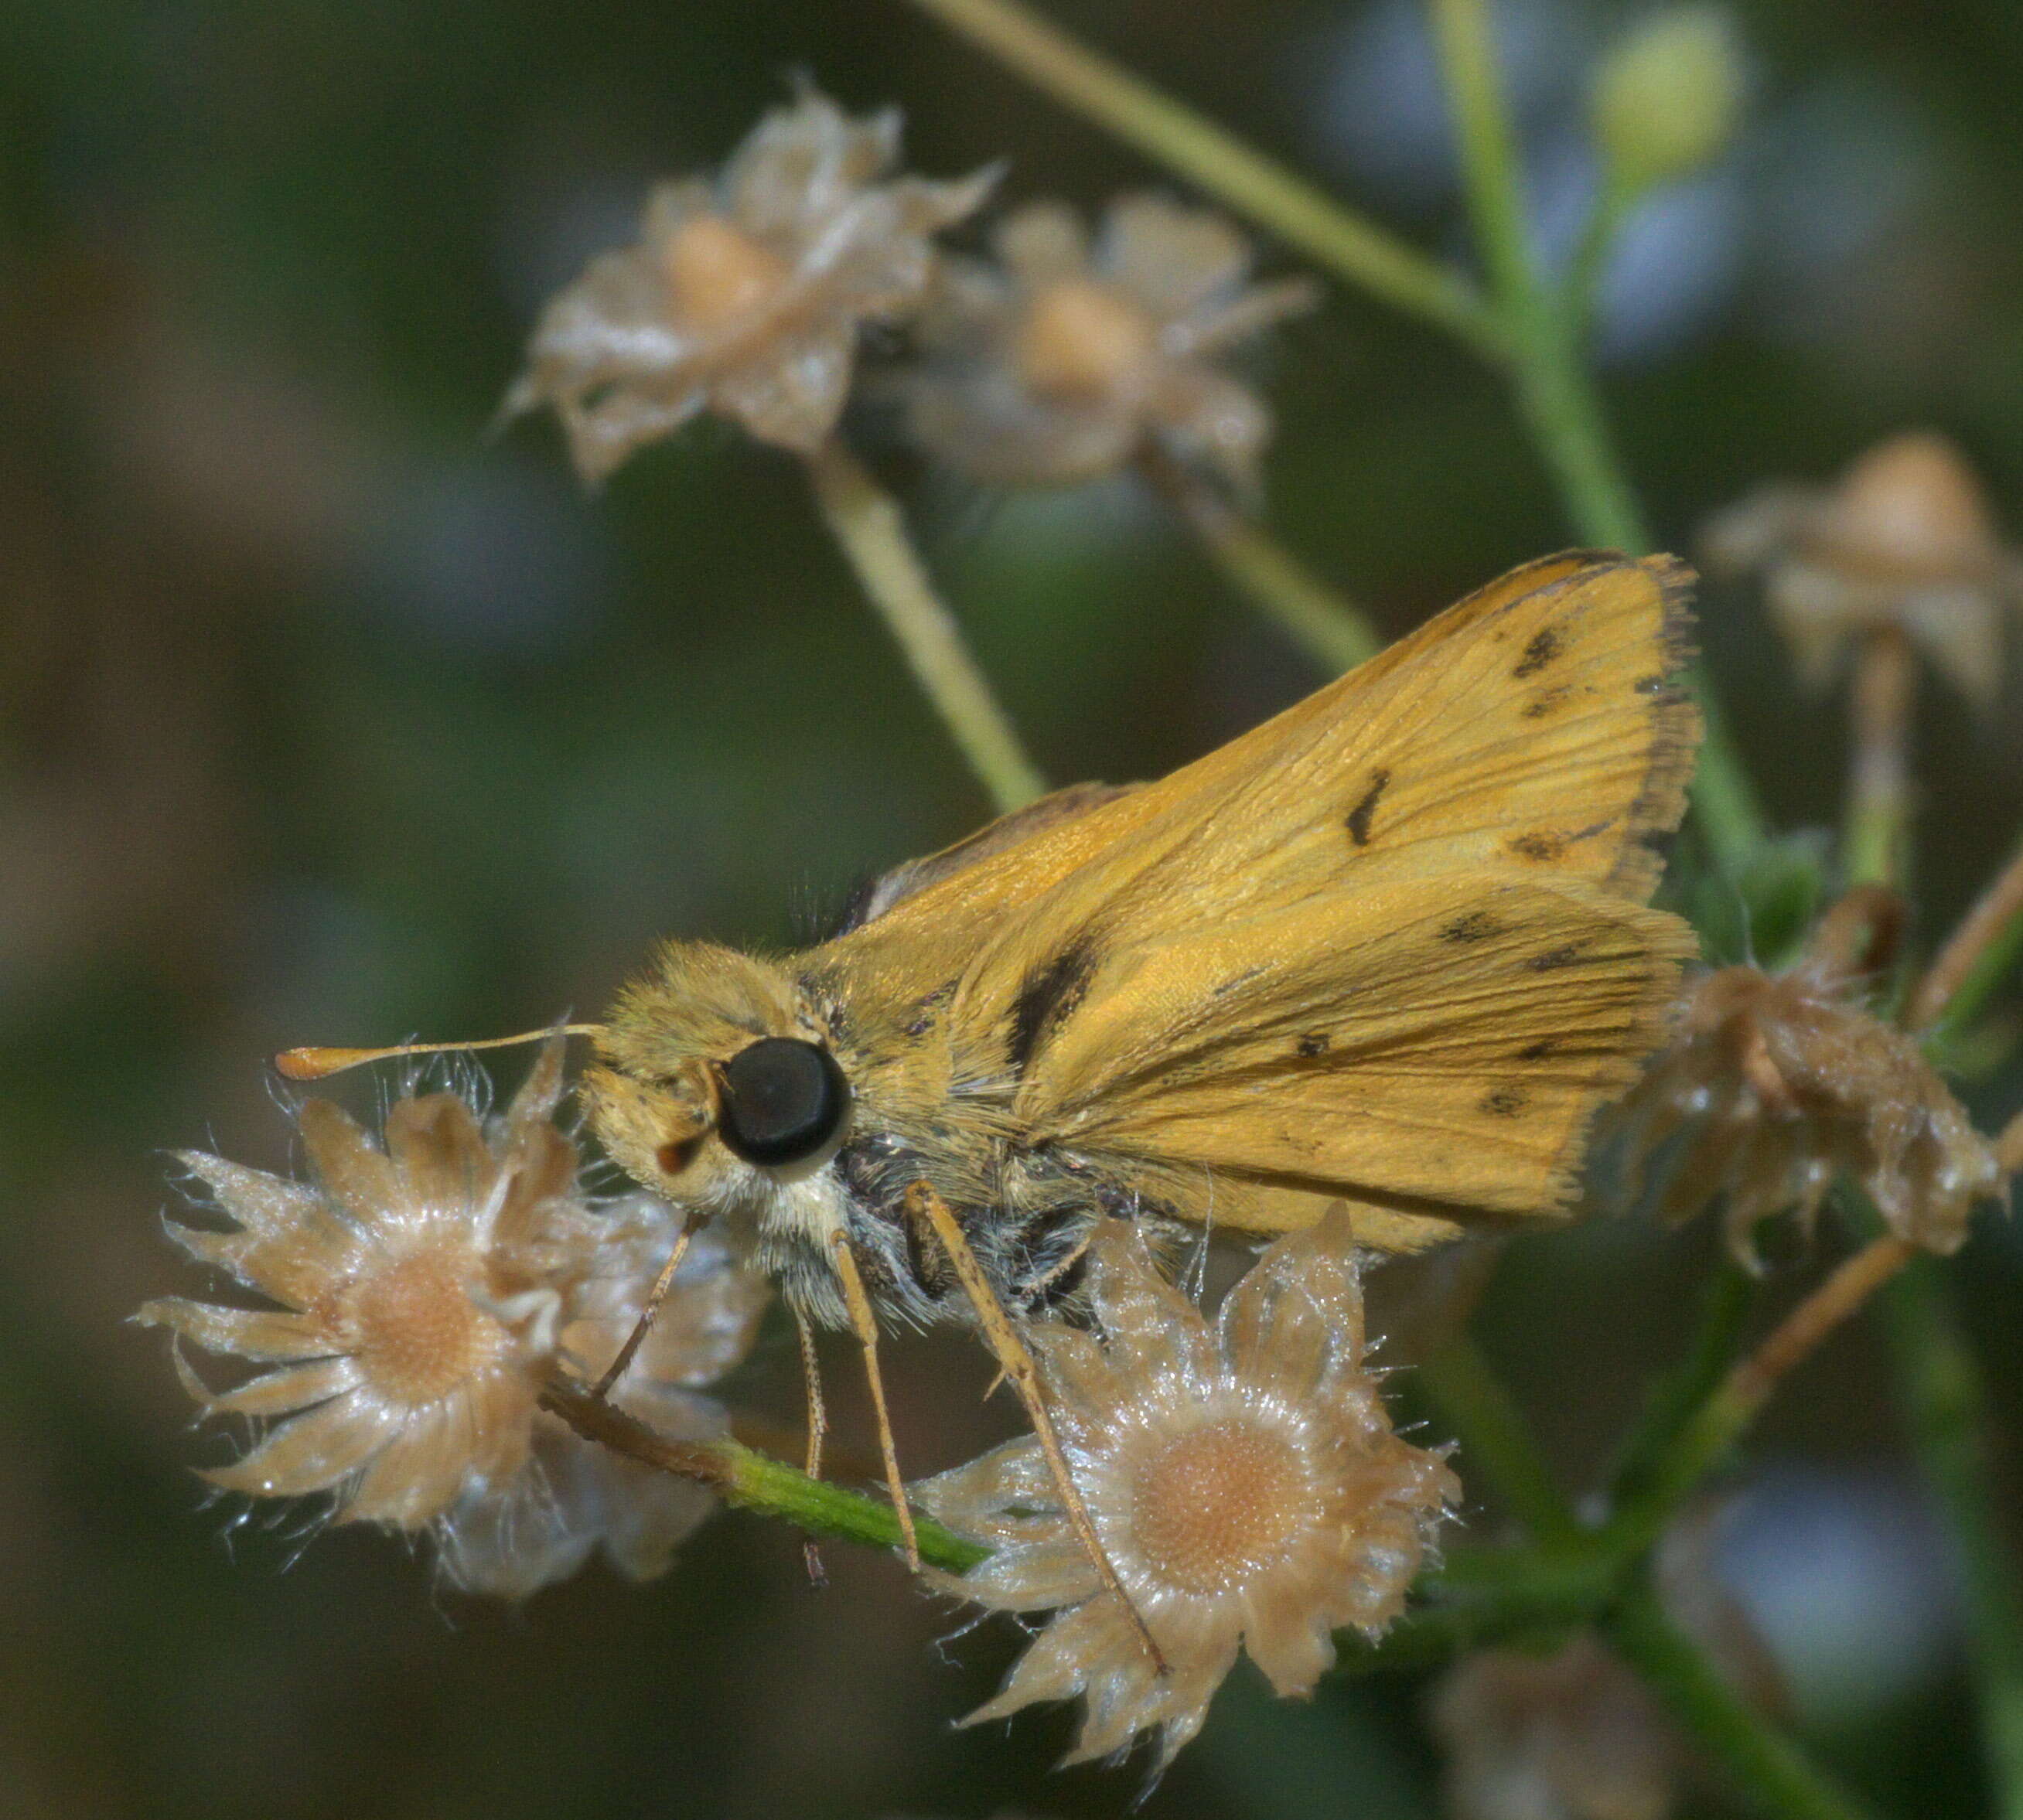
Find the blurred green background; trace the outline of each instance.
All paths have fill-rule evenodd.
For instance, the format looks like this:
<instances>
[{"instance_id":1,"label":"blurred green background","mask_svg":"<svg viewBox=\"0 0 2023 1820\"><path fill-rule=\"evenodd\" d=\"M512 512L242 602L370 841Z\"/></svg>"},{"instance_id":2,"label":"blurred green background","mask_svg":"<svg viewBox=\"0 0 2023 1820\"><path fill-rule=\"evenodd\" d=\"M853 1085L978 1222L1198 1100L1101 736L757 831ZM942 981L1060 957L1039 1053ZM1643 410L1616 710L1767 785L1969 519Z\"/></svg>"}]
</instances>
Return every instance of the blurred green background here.
<instances>
[{"instance_id":1,"label":"blurred green background","mask_svg":"<svg viewBox=\"0 0 2023 1820\"><path fill-rule=\"evenodd\" d=\"M496 1033L596 1009L664 933L781 945L810 934L860 876L965 832L986 808L822 535L791 462L704 424L584 497L545 420L487 433L540 301L630 226L651 177L715 163L801 70L854 107L902 104L915 168L942 175L1008 159L1004 198L1101 199L1158 175L888 0L611 4L0 2L0 1811L29 1816L402 1816L1121 1814L1137 1776L1046 1771L1068 1737L1064 1714L971 1734L949 1725L995 1685L1014 1639L991 1629L937 1650L952 1621L887 1561L832 1547L826 1591L809 1588L796 1538L747 1518L712 1522L665 1581L636 1590L597 1570L511 1612L438 1589L427 1562L379 1535L229 1520L188 1474L225 1445L191 1433L160 1336L122 1325L145 1297L193 1286L160 1238L165 1148L194 1143L277 1168L289 1153L263 1059L286 1044ZM1957 436L2023 526L2023 13L2004 0L1739 5L1753 65L1748 129L1720 166L1641 210L1608 279L1601 335L1611 411L1663 538L1688 548L1702 515L1767 476L1821 477L1889 430L1927 424ZM1122 487L1023 500L982 495L873 448L1041 762L1058 780L1153 775L1296 698L1318 678L1236 601L1153 504ZM1730 1573L1787 1663L1808 1737L1839 1771L1898 1814L1973 1814L1981 1802L1942 1551L1904 1459L1873 1339L1839 1339L1773 1412L1729 1533ZM1571 541L1549 486L1494 381L1429 332L1336 290L1258 367L1282 414L1268 485L1273 525L1395 632L1509 564ZM1465 255L1445 126L1417 12L1397 0L1072 0L1054 13L1429 245ZM1481 1331L1577 1486L1682 1339L1707 1239L1615 1225L1515 1248ZM1173 1815L1432 1815L1434 1771L1410 1682L1328 1687L1311 1708L1272 1706L1241 1673L1147 1810ZM1919 919L1941 930L2016 835L2023 743L2015 678L1992 724L1927 689ZM1798 693L1748 594L1714 594L1704 639L1780 821L1827 821L1840 793L1838 715ZM1593 179L1581 126L1583 71L1626 14L1575 0L1513 0L1502 20L1546 234L1564 243ZM965 1349L910 1342L889 1365L913 1471L951 1464L1006 1427ZM2013 1434L2023 1252L2007 1225L1978 1237L1959 1275ZM753 1399L792 1412L791 1343L774 1335L752 1372ZM1986 1126L2023 1098L2014 1066L1966 1089Z\"/></svg>"}]
</instances>

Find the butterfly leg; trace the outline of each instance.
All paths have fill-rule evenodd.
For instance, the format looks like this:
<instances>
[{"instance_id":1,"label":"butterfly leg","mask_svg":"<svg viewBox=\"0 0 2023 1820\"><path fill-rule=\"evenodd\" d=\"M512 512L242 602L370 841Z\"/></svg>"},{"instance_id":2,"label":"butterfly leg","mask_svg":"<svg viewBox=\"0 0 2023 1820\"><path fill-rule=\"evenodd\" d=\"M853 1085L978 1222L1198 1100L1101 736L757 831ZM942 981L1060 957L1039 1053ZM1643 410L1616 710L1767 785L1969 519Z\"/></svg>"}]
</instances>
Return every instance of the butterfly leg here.
<instances>
[{"instance_id":1,"label":"butterfly leg","mask_svg":"<svg viewBox=\"0 0 2023 1820\"><path fill-rule=\"evenodd\" d=\"M686 1220L647 1297L639 1317L625 1342L594 1386L593 1395L603 1400L631 1363L667 1296L700 1222L692 1215Z\"/></svg>"},{"instance_id":2,"label":"butterfly leg","mask_svg":"<svg viewBox=\"0 0 2023 1820\"><path fill-rule=\"evenodd\" d=\"M821 1478L828 1423L813 1326L797 1307L794 1310L803 1372L807 1409L807 1436L804 1471L810 1479ZM818 1588L827 1584L817 1543L810 1538L804 1545L804 1555L810 1580Z\"/></svg>"},{"instance_id":3,"label":"butterfly leg","mask_svg":"<svg viewBox=\"0 0 2023 1820\"><path fill-rule=\"evenodd\" d=\"M863 1350L867 1380L872 1402L888 1491L901 1532L904 1551L909 1569L917 1573L920 1564L913 1516L898 1465L895 1442L889 1420L878 1356L879 1337L873 1308L845 1234L839 1230L830 1239L834 1263L853 1328Z\"/></svg>"},{"instance_id":4,"label":"butterfly leg","mask_svg":"<svg viewBox=\"0 0 2023 1820\"><path fill-rule=\"evenodd\" d=\"M935 1233L975 1311L985 1339L1026 1412L1060 1497L1070 1527L1084 1548L1106 1590L1116 1598L1127 1614L1140 1641L1159 1674L1165 1675L1168 1665L1107 1554L1071 1473L1045 1401L1037 1363L990 1284L952 1211L929 1182L916 1180L905 1192L906 1216L924 1223Z\"/></svg>"}]
</instances>

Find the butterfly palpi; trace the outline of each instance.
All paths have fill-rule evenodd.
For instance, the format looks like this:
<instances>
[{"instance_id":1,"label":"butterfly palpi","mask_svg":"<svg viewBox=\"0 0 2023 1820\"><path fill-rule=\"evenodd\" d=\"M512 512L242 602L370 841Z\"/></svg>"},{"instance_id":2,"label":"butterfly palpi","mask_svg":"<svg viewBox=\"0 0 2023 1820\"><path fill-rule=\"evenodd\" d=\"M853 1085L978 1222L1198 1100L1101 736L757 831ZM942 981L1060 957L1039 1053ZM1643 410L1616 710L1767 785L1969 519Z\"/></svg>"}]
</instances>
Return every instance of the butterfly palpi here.
<instances>
[{"instance_id":1,"label":"butterfly palpi","mask_svg":"<svg viewBox=\"0 0 2023 1820\"><path fill-rule=\"evenodd\" d=\"M1590 1120L1656 1044L1692 937L1678 918L1647 907L1661 864L1650 843L1680 820L1699 723L1678 680L1688 654L1689 574L1674 560L1573 553L1520 567L1276 718L1154 784L1063 790L877 882L832 939L781 959L677 940L598 1024L581 1091L591 1125L616 1162L690 1216L749 1222L766 1268L803 1322L851 1329L864 1345L882 1418L876 1350L880 1317L976 1323L1027 1409L1083 1541L1107 1569L1052 1438L1044 1387L1020 1332L1033 1319L1074 1311L1080 1261L1099 1221L1132 1219L1166 1237L1205 1228L1265 1235L1306 1226L1345 1203L1361 1241L1381 1252L1416 1251L1475 1229L1564 1215L1573 1196ZM887 1429L887 1475L905 1511Z\"/></svg>"}]
</instances>

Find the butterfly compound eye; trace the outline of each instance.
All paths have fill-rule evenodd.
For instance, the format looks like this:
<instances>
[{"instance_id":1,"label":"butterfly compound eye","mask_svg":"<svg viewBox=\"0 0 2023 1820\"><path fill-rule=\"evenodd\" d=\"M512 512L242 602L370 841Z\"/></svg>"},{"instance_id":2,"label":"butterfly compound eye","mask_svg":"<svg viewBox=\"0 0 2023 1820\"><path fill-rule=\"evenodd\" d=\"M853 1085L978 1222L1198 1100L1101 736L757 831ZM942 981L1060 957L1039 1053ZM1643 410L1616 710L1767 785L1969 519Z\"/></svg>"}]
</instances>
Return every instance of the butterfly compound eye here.
<instances>
[{"instance_id":1,"label":"butterfly compound eye","mask_svg":"<svg viewBox=\"0 0 2023 1820\"><path fill-rule=\"evenodd\" d=\"M836 1136L850 1109L850 1089L842 1070L826 1049L816 1043L774 1036L754 1042L731 1058L721 1069L722 1098L719 1131L732 1153L749 1163L769 1167L799 1162L821 1150Z\"/></svg>"}]
</instances>

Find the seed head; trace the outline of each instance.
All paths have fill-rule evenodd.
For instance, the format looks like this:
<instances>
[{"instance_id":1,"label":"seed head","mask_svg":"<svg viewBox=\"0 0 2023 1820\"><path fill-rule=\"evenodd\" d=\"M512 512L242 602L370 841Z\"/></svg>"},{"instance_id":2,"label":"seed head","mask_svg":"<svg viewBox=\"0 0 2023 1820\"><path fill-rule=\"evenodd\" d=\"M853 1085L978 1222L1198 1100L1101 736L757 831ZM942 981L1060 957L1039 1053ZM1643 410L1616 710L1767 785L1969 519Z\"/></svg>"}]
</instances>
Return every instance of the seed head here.
<instances>
[{"instance_id":1,"label":"seed head","mask_svg":"<svg viewBox=\"0 0 2023 1820\"><path fill-rule=\"evenodd\" d=\"M1809 684L1821 688L1833 678L1850 642L1862 631L1886 626L1901 630L1970 700L1985 709L1992 705L2001 682L2003 612L2023 599L2023 562L1999 540L1984 490L1954 444L1933 434L1897 436L1866 453L1832 488L1769 487L1716 516L1705 534L1709 567L1734 572L1761 571L1771 612Z\"/></svg>"},{"instance_id":2,"label":"seed head","mask_svg":"<svg viewBox=\"0 0 2023 1820\"><path fill-rule=\"evenodd\" d=\"M390 1106L378 1143L332 1102L306 1099L298 1113L312 1181L302 1184L195 1152L181 1159L235 1230L169 1229L182 1248L280 1306L256 1310L172 1299L148 1303L137 1317L210 1351L276 1367L225 1392L212 1393L177 1354L182 1380L205 1415L236 1414L273 1424L239 1460L204 1475L219 1489L273 1499L327 1493L335 1518L436 1532L452 1573L485 1589L521 1591L574 1566L601 1538L632 1571L650 1570L706 1507L617 1462L604 1462L536 1406L547 1375L558 1365L594 1375L613 1358L676 1230L671 1210L642 1197L600 1210L583 1195L575 1146L553 1120L563 1085L560 1040L551 1042L503 1116L486 1122L456 1093L404 1095ZM746 1350L766 1291L723 1238L699 1238L668 1306L615 1393L642 1418L687 1438L722 1431L722 1413L683 1388L715 1377Z\"/></svg>"},{"instance_id":3,"label":"seed head","mask_svg":"<svg viewBox=\"0 0 2023 1820\"><path fill-rule=\"evenodd\" d=\"M1844 1171L1864 1188L1898 1237L1944 1254L1963 1243L1974 1204L2004 1192L1995 1152L1909 1036L1875 1018L1860 1002L1862 979L1837 949L1838 918L1828 915L1794 966L1780 974L1739 965L1689 977L1674 1011L1672 1039L1615 1115L1631 1193L1663 1179L1657 1205L1663 1218L1680 1222L1725 1194L1725 1230L1738 1258L1753 1264L1754 1228L1762 1220L1795 1207L1809 1226L1836 1175Z\"/></svg>"},{"instance_id":4,"label":"seed head","mask_svg":"<svg viewBox=\"0 0 2023 1820\"><path fill-rule=\"evenodd\" d=\"M638 244L600 257L547 305L529 345L528 365L504 402L509 416L551 402L562 418L579 473L595 483L642 445L662 438L705 408L735 420L757 439L809 453L832 433L848 393L861 327L902 320L920 301L935 260L931 235L974 211L995 179L989 171L949 183L889 175L898 160L901 119L893 109L857 120L809 88L791 106L768 113L715 177L664 181L650 193Z\"/></svg>"},{"instance_id":5,"label":"seed head","mask_svg":"<svg viewBox=\"0 0 2023 1820\"><path fill-rule=\"evenodd\" d=\"M1034 487L1078 484L1126 466L1150 444L1238 488L1250 487L1271 422L1264 402L1218 364L1220 355L1282 317L1311 306L1315 293L1304 280L1258 287L1249 283L1252 256L1245 239L1221 217L1153 196L1130 196L1111 203L1093 247L1072 210L1050 203L1033 204L1009 216L993 237L997 261L948 261L917 328L922 358L900 382L913 434L937 459L990 484Z\"/></svg>"},{"instance_id":6,"label":"seed head","mask_svg":"<svg viewBox=\"0 0 2023 1820\"><path fill-rule=\"evenodd\" d=\"M965 1723L1001 1717L1037 1701L1084 1696L1087 1712L1070 1762L1110 1755L1151 1731L1161 1767L1200 1727L1213 1693L1244 1646L1281 1694L1306 1693L1334 1658L1331 1632L1346 1624L1377 1635L1394 1619L1458 1486L1441 1456L1399 1440L1365 1364L1358 1263L1348 1219L1337 1212L1312 1230L1275 1243L1231 1294L1213 1323L1162 1279L1136 1231L1118 1222L1096 1238L1090 1273L1096 1334L1052 1325L1036 1332L1063 1445L1108 1555L1169 1665L1163 1679L1074 1537L1035 1442L1018 1441L916 1488L921 1505L945 1524L997 1551L966 1576L941 1577L944 1588L994 1610L1055 1612L1001 1693Z\"/></svg>"}]
</instances>

